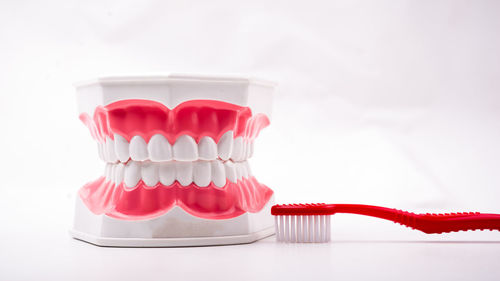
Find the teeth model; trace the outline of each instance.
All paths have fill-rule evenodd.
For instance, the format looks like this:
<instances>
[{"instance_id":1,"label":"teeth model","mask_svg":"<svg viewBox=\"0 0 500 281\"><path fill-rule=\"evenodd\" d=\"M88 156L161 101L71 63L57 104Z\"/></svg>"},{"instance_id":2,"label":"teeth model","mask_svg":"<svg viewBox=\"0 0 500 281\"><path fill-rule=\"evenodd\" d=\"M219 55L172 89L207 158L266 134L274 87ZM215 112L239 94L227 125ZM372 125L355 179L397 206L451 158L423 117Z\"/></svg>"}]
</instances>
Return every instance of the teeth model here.
<instances>
[{"instance_id":1,"label":"teeth model","mask_svg":"<svg viewBox=\"0 0 500 281\"><path fill-rule=\"evenodd\" d=\"M248 78L175 75L162 76L107 77L76 84L80 119L89 129L97 144L99 157L106 163L103 176L81 188L76 199L74 227L71 231L73 237L98 245L140 247L209 245L249 243L273 234L274 230L270 209L273 204L273 191L257 181L250 171L248 160L252 156L254 141L260 130L270 124L272 94L274 87L272 83Z\"/></svg>"}]
</instances>

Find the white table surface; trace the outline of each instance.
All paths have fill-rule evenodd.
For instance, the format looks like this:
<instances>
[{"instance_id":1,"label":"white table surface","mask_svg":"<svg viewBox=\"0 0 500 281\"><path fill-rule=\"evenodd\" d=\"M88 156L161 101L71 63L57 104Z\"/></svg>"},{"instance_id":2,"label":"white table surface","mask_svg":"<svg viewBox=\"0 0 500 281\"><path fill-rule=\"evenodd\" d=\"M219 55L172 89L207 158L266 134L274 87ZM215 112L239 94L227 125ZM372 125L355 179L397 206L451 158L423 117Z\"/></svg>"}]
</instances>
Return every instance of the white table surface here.
<instances>
[{"instance_id":1,"label":"white table surface","mask_svg":"<svg viewBox=\"0 0 500 281\"><path fill-rule=\"evenodd\" d=\"M153 279L174 280L361 280L500 280L500 233L487 231L465 232L442 235L426 235L386 221L350 215L337 215L333 221L333 242L326 244L286 244L276 243L273 236L252 244L210 247L166 248L111 248L99 247L70 238L67 231L71 223L73 195L61 189L41 189L19 188L6 190L0 199L2 227L0 234L0 280L149 280Z\"/></svg>"}]
</instances>

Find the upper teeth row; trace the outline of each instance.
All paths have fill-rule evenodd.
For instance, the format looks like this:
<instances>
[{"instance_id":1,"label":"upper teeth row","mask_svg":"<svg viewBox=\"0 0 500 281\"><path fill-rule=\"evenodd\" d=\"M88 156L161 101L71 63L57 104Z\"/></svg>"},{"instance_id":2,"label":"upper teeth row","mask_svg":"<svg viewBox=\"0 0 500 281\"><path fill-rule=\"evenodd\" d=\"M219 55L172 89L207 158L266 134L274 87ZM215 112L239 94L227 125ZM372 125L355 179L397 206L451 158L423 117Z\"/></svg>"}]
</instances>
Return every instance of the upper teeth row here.
<instances>
[{"instance_id":1,"label":"upper teeth row","mask_svg":"<svg viewBox=\"0 0 500 281\"><path fill-rule=\"evenodd\" d=\"M210 160L214 160L219 158L223 160L243 161L251 157L253 153L253 142L241 137L233 138L233 131L227 131L220 139L217 144L211 137L206 136L200 139L198 144L190 135L183 135L177 138L173 146L162 134L157 134L151 137L148 144L142 137L137 135L131 138L130 144L125 138L118 134L114 134L114 140L106 136L106 143L98 143L99 156L103 161L111 163L122 162L126 162L130 159L137 161L151 160L157 162L176 160L181 161Z\"/></svg>"},{"instance_id":2,"label":"upper teeth row","mask_svg":"<svg viewBox=\"0 0 500 281\"><path fill-rule=\"evenodd\" d=\"M183 186L187 186L194 182L197 186L206 187L212 182L219 187L223 187L226 183L226 179L234 183L243 178L248 178L252 175L247 161L234 163L230 161L223 162L219 160L213 161L179 162L173 161L158 163L147 161L142 162L130 161L126 164L120 163L116 164L106 163L105 174L106 179L117 184L123 182L128 187L135 187L141 179L148 186L155 186L159 182L167 187L177 181Z\"/></svg>"}]
</instances>

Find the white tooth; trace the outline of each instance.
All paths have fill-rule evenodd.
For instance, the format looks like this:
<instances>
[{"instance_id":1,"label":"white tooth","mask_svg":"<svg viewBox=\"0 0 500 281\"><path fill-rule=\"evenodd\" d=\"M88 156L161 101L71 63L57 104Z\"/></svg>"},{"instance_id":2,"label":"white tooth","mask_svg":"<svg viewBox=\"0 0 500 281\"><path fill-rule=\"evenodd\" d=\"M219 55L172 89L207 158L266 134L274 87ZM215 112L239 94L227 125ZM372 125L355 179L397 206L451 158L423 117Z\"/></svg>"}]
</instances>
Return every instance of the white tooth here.
<instances>
[{"instance_id":1,"label":"white tooth","mask_svg":"<svg viewBox=\"0 0 500 281\"><path fill-rule=\"evenodd\" d=\"M116 185L120 184L123 180L124 176L124 166L126 166L122 163L120 163L116 165L115 173L114 178L113 180Z\"/></svg>"},{"instance_id":2,"label":"white tooth","mask_svg":"<svg viewBox=\"0 0 500 281\"><path fill-rule=\"evenodd\" d=\"M249 143L248 139L244 139L243 145L244 149L243 147L244 154L243 152L242 159L244 160L248 159L249 149Z\"/></svg>"},{"instance_id":3,"label":"white tooth","mask_svg":"<svg viewBox=\"0 0 500 281\"><path fill-rule=\"evenodd\" d=\"M247 174L247 178L249 178L253 175L252 174L249 163L247 162L249 161L244 161L243 164L245 168Z\"/></svg>"},{"instance_id":4,"label":"white tooth","mask_svg":"<svg viewBox=\"0 0 500 281\"><path fill-rule=\"evenodd\" d=\"M106 144L106 142L105 140L102 146L103 156L104 160L106 163L110 163L109 158L110 158L109 155L108 148Z\"/></svg>"},{"instance_id":5,"label":"white tooth","mask_svg":"<svg viewBox=\"0 0 500 281\"><path fill-rule=\"evenodd\" d=\"M210 161L211 167L212 182L219 187L223 187L226 183L226 175L225 171L224 166L221 161Z\"/></svg>"},{"instance_id":6,"label":"white tooth","mask_svg":"<svg viewBox=\"0 0 500 281\"><path fill-rule=\"evenodd\" d=\"M105 141L102 145L102 150L103 158L104 162L108 163L109 162L108 160L109 158L106 145L106 143Z\"/></svg>"},{"instance_id":7,"label":"white tooth","mask_svg":"<svg viewBox=\"0 0 500 281\"><path fill-rule=\"evenodd\" d=\"M115 176L115 172L116 166L115 164L109 164L111 165L110 170L109 181L113 181Z\"/></svg>"},{"instance_id":8,"label":"white tooth","mask_svg":"<svg viewBox=\"0 0 500 281\"><path fill-rule=\"evenodd\" d=\"M137 161L141 161L146 160L148 156L147 145L144 139L140 136L137 135L133 137L132 138L130 142L129 149L131 159Z\"/></svg>"},{"instance_id":9,"label":"white tooth","mask_svg":"<svg viewBox=\"0 0 500 281\"><path fill-rule=\"evenodd\" d=\"M230 158L233 148L233 133L232 131L228 131L222 136L217 144L217 148L219 157L223 160L227 160Z\"/></svg>"},{"instance_id":10,"label":"white tooth","mask_svg":"<svg viewBox=\"0 0 500 281\"><path fill-rule=\"evenodd\" d=\"M237 179L237 177L234 163L230 161L226 161L224 164L225 172L225 174L228 180L234 183L236 183Z\"/></svg>"},{"instance_id":11,"label":"white tooth","mask_svg":"<svg viewBox=\"0 0 500 281\"><path fill-rule=\"evenodd\" d=\"M128 161L129 157L129 144L127 140L125 138L118 134L114 134L115 150L117 157L120 162L124 162Z\"/></svg>"},{"instance_id":12,"label":"white tooth","mask_svg":"<svg viewBox=\"0 0 500 281\"><path fill-rule=\"evenodd\" d=\"M107 180L111 179L110 178L110 173L111 165L110 163L106 163L105 166L105 168L104 175Z\"/></svg>"},{"instance_id":13,"label":"white tooth","mask_svg":"<svg viewBox=\"0 0 500 281\"><path fill-rule=\"evenodd\" d=\"M239 160L243 161L247 159L248 157L248 143L247 139L243 139L243 147L241 157L241 159Z\"/></svg>"},{"instance_id":14,"label":"white tooth","mask_svg":"<svg viewBox=\"0 0 500 281\"><path fill-rule=\"evenodd\" d=\"M186 135L181 135L183 136L178 137L176 141L173 146L173 156L175 160L182 161L195 161L198 157L197 145L194 139L190 136Z\"/></svg>"},{"instance_id":15,"label":"white tooth","mask_svg":"<svg viewBox=\"0 0 500 281\"><path fill-rule=\"evenodd\" d=\"M176 173L175 162L171 161L172 162L165 162L160 164L159 173L159 179L162 184L166 186L170 186L175 181L176 177Z\"/></svg>"},{"instance_id":16,"label":"white tooth","mask_svg":"<svg viewBox=\"0 0 500 281\"><path fill-rule=\"evenodd\" d=\"M211 171L210 162L204 161L198 161L193 163L193 177L195 184L199 186L200 187L205 187L209 185L211 181Z\"/></svg>"},{"instance_id":17,"label":"white tooth","mask_svg":"<svg viewBox=\"0 0 500 281\"><path fill-rule=\"evenodd\" d=\"M246 160L251 158L253 153L253 141L249 140L247 140L247 145L245 159Z\"/></svg>"},{"instance_id":18,"label":"white tooth","mask_svg":"<svg viewBox=\"0 0 500 281\"><path fill-rule=\"evenodd\" d=\"M142 179L147 186L155 186L158 182L159 178L158 165L155 164L149 161L145 161L147 162L142 163L142 167L141 171Z\"/></svg>"},{"instance_id":19,"label":"white tooth","mask_svg":"<svg viewBox=\"0 0 500 281\"><path fill-rule=\"evenodd\" d=\"M236 163L234 164L236 175L237 180L241 180L242 178L242 165L238 163Z\"/></svg>"},{"instance_id":20,"label":"white tooth","mask_svg":"<svg viewBox=\"0 0 500 281\"><path fill-rule=\"evenodd\" d=\"M104 153L104 144L99 142L97 142L98 151L99 157L102 161L106 162L105 156Z\"/></svg>"},{"instance_id":21,"label":"white tooth","mask_svg":"<svg viewBox=\"0 0 500 281\"><path fill-rule=\"evenodd\" d=\"M247 165L245 165L246 161L244 162L242 162L239 164L242 177L244 178L248 178L249 174L248 175Z\"/></svg>"},{"instance_id":22,"label":"white tooth","mask_svg":"<svg viewBox=\"0 0 500 281\"><path fill-rule=\"evenodd\" d=\"M166 140L164 136L160 134L153 135L149 142L148 145L149 156L152 161L167 161L172 160L172 147L168 141Z\"/></svg>"},{"instance_id":23,"label":"white tooth","mask_svg":"<svg viewBox=\"0 0 500 281\"><path fill-rule=\"evenodd\" d=\"M124 184L128 187L135 187L141 178L141 168L139 162L131 161L129 161L125 167L124 170Z\"/></svg>"},{"instance_id":24,"label":"white tooth","mask_svg":"<svg viewBox=\"0 0 500 281\"><path fill-rule=\"evenodd\" d=\"M191 184L192 183L192 179L193 171L192 162L177 162L176 165L176 178L179 183L183 186L186 186Z\"/></svg>"},{"instance_id":25,"label":"white tooth","mask_svg":"<svg viewBox=\"0 0 500 281\"><path fill-rule=\"evenodd\" d=\"M244 151L242 150L244 149L243 142L243 137L238 137L234 139L233 152L232 150L231 159L233 159L235 161L240 161L242 160Z\"/></svg>"},{"instance_id":26,"label":"white tooth","mask_svg":"<svg viewBox=\"0 0 500 281\"><path fill-rule=\"evenodd\" d=\"M202 137L198 145L198 150L199 158L202 160L213 160L217 158L217 146L214 140L210 137Z\"/></svg>"},{"instance_id":27,"label":"white tooth","mask_svg":"<svg viewBox=\"0 0 500 281\"><path fill-rule=\"evenodd\" d=\"M253 156L254 150L254 143L255 142L251 141L249 143L249 151L247 159L251 158Z\"/></svg>"},{"instance_id":28,"label":"white tooth","mask_svg":"<svg viewBox=\"0 0 500 281\"><path fill-rule=\"evenodd\" d=\"M106 136L105 150L107 155L107 158L108 162L114 163L118 160L114 149L114 142L110 137Z\"/></svg>"}]
</instances>

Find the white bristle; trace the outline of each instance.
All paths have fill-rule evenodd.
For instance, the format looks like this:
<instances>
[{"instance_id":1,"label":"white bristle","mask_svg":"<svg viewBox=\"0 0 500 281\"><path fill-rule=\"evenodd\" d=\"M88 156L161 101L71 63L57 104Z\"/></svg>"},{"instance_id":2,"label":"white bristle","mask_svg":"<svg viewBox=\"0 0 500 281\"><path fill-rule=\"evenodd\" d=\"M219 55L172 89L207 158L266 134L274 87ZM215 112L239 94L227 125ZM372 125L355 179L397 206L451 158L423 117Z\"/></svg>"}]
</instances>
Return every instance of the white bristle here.
<instances>
[{"instance_id":1,"label":"white bristle","mask_svg":"<svg viewBox=\"0 0 500 281\"><path fill-rule=\"evenodd\" d=\"M321 241L323 242L326 242L327 241L326 234L326 216L322 216L321 219L321 230L322 228L321 235L322 233L321 237Z\"/></svg>"},{"instance_id":2,"label":"white bristle","mask_svg":"<svg viewBox=\"0 0 500 281\"><path fill-rule=\"evenodd\" d=\"M289 219L290 221L290 216L284 216L285 218L285 241L290 241L290 229L289 231L290 226Z\"/></svg>"},{"instance_id":3,"label":"white bristle","mask_svg":"<svg viewBox=\"0 0 500 281\"><path fill-rule=\"evenodd\" d=\"M279 215L275 217L276 240L281 242L302 243L323 243L331 241L331 220L330 215L299 216Z\"/></svg>"},{"instance_id":4,"label":"white bristle","mask_svg":"<svg viewBox=\"0 0 500 281\"><path fill-rule=\"evenodd\" d=\"M308 216L308 224L307 228L308 236L307 242L313 243L314 241L314 216Z\"/></svg>"},{"instance_id":5,"label":"white bristle","mask_svg":"<svg viewBox=\"0 0 500 281\"><path fill-rule=\"evenodd\" d=\"M280 226L279 224L280 241L284 241L284 216L280 216Z\"/></svg>"},{"instance_id":6,"label":"white bristle","mask_svg":"<svg viewBox=\"0 0 500 281\"><path fill-rule=\"evenodd\" d=\"M302 216L298 216L296 217L297 221L297 228L296 226L297 232L297 242L299 243L303 242L303 236L302 221L303 217Z\"/></svg>"},{"instance_id":7,"label":"white bristle","mask_svg":"<svg viewBox=\"0 0 500 281\"><path fill-rule=\"evenodd\" d=\"M315 232L314 238L314 242L321 242L321 238L320 240L321 235L320 228L321 224L320 220L320 216L316 215L315 217L314 215L314 224L315 228L314 232Z\"/></svg>"},{"instance_id":8,"label":"white bristle","mask_svg":"<svg viewBox=\"0 0 500 281\"><path fill-rule=\"evenodd\" d=\"M331 239L331 216L327 215L326 218L326 227L325 225L326 231L326 242L329 242Z\"/></svg>"},{"instance_id":9,"label":"white bristle","mask_svg":"<svg viewBox=\"0 0 500 281\"><path fill-rule=\"evenodd\" d=\"M281 216L275 216L275 230L276 240L278 241L282 241L281 239L280 230L279 217Z\"/></svg>"},{"instance_id":10,"label":"white bristle","mask_svg":"<svg viewBox=\"0 0 500 281\"><path fill-rule=\"evenodd\" d=\"M310 233L309 229L310 221L309 223L310 216L303 216L303 225L304 241L302 242L310 242L309 237Z\"/></svg>"}]
</instances>

